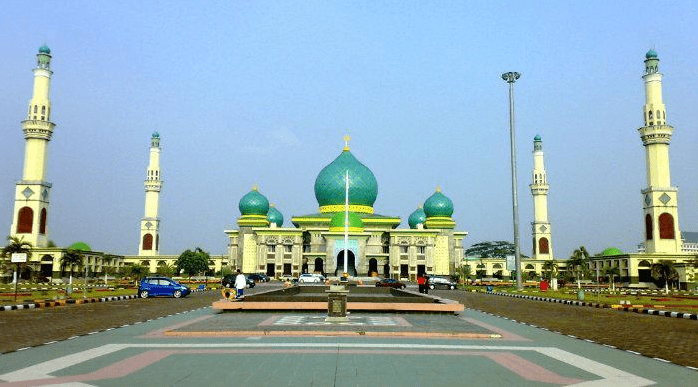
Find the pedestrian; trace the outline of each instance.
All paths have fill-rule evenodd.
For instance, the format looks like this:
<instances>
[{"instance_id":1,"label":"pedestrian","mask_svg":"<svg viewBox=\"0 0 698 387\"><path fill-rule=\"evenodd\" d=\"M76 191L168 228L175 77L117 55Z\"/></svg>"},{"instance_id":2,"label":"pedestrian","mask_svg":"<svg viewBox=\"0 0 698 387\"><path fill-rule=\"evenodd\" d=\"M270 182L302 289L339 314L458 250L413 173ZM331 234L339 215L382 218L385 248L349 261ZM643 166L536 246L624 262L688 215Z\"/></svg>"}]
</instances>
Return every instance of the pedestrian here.
<instances>
[{"instance_id":1,"label":"pedestrian","mask_svg":"<svg viewBox=\"0 0 698 387\"><path fill-rule=\"evenodd\" d=\"M246 280L245 276L241 273L240 269L237 269L237 275L235 279L234 285L236 289L236 299L244 298L243 297L243 290L246 286Z\"/></svg>"},{"instance_id":2,"label":"pedestrian","mask_svg":"<svg viewBox=\"0 0 698 387\"><path fill-rule=\"evenodd\" d=\"M429 277L426 275L424 275L424 294L428 294L429 286Z\"/></svg>"},{"instance_id":3,"label":"pedestrian","mask_svg":"<svg viewBox=\"0 0 698 387\"><path fill-rule=\"evenodd\" d=\"M425 293L426 289L425 284L426 284L426 280L424 276L420 273L417 277L417 281L420 294L421 293Z\"/></svg>"}]
</instances>

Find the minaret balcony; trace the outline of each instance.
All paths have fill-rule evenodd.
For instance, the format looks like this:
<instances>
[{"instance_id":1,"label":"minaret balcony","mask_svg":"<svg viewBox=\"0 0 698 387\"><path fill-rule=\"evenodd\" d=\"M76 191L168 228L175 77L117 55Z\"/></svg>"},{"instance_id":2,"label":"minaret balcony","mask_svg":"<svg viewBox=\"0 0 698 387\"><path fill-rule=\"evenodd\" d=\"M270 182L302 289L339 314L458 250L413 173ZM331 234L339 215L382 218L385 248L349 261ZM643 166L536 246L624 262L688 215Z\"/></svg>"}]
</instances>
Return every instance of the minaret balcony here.
<instances>
[{"instance_id":1,"label":"minaret balcony","mask_svg":"<svg viewBox=\"0 0 698 387\"><path fill-rule=\"evenodd\" d=\"M674 127L667 125L654 125L652 126L645 126L638 129L640 133L642 141L644 146L655 144L669 144L673 133Z\"/></svg>"},{"instance_id":2,"label":"minaret balcony","mask_svg":"<svg viewBox=\"0 0 698 387\"><path fill-rule=\"evenodd\" d=\"M55 124L49 121L35 120L22 120L22 126L24 133L26 139L43 139L49 141L51 140L52 135Z\"/></svg>"},{"instance_id":3,"label":"minaret balcony","mask_svg":"<svg viewBox=\"0 0 698 387\"><path fill-rule=\"evenodd\" d=\"M541 195L548 194L549 190L549 185L547 184L531 184L529 186L533 195Z\"/></svg>"},{"instance_id":4,"label":"minaret balcony","mask_svg":"<svg viewBox=\"0 0 698 387\"><path fill-rule=\"evenodd\" d=\"M161 181L153 180L147 180L145 181L144 182L145 190L148 191L153 191L158 192L160 191L162 186L162 182Z\"/></svg>"}]
</instances>

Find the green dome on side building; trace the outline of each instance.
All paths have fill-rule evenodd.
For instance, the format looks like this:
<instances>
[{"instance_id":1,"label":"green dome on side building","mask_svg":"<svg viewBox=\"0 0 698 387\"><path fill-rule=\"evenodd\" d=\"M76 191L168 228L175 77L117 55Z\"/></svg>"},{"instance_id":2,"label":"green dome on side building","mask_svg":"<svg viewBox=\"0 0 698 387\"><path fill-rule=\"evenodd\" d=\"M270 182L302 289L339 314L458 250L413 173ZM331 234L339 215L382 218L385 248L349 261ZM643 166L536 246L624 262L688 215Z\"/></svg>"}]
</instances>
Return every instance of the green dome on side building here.
<instances>
[{"instance_id":1,"label":"green dome on side building","mask_svg":"<svg viewBox=\"0 0 698 387\"><path fill-rule=\"evenodd\" d=\"M336 212L332 217L330 221L330 231L335 232L343 232L345 229L345 222L346 212ZM360 216L353 212L348 212L348 228L350 232L359 232L363 230L363 222Z\"/></svg>"},{"instance_id":2,"label":"green dome on side building","mask_svg":"<svg viewBox=\"0 0 698 387\"><path fill-rule=\"evenodd\" d=\"M269 210L267 214L267 219L270 223L274 223L279 227L281 227L283 223L284 219L282 214L279 210L278 211L274 205L275 204L270 204Z\"/></svg>"},{"instance_id":3,"label":"green dome on side building","mask_svg":"<svg viewBox=\"0 0 698 387\"><path fill-rule=\"evenodd\" d=\"M373 213L373 205L377 197L377 181L372 171L356 159L346 146L342 153L333 161L321 170L316 179L314 187L315 195L322 212L337 212L342 211L345 203L345 173L349 171L349 202L352 211L367 213Z\"/></svg>"},{"instance_id":4,"label":"green dome on side building","mask_svg":"<svg viewBox=\"0 0 698 387\"><path fill-rule=\"evenodd\" d=\"M408 221L409 227L412 229L416 229L418 225L419 224L423 224L426 220L426 215L422 207L423 206L419 206L417 210L416 210L409 216Z\"/></svg>"},{"instance_id":5,"label":"green dome on side building","mask_svg":"<svg viewBox=\"0 0 698 387\"><path fill-rule=\"evenodd\" d=\"M432 217L451 217L454 211L454 207L452 201L441 192L440 188L437 188L436 192L431 196L424 202L424 212L427 218Z\"/></svg>"},{"instance_id":6,"label":"green dome on side building","mask_svg":"<svg viewBox=\"0 0 698 387\"><path fill-rule=\"evenodd\" d=\"M92 251L91 247L87 244L83 242L76 242L74 243L68 247L68 250L72 250L83 251L87 252Z\"/></svg>"},{"instance_id":7,"label":"green dome on side building","mask_svg":"<svg viewBox=\"0 0 698 387\"><path fill-rule=\"evenodd\" d=\"M239 208L240 212L243 216L248 215L259 215L266 216L269 211L269 202L267 198L259 192L256 186L250 192L243 196L239 202Z\"/></svg>"},{"instance_id":8,"label":"green dome on side building","mask_svg":"<svg viewBox=\"0 0 698 387\"><path fill-rule=\"evenodd\" d=\"M610 247L603 250L603 251L601 255L604 256L610 256L621 255L625 254L622 251L615 247Z\"/></svg>"}]
</instances>

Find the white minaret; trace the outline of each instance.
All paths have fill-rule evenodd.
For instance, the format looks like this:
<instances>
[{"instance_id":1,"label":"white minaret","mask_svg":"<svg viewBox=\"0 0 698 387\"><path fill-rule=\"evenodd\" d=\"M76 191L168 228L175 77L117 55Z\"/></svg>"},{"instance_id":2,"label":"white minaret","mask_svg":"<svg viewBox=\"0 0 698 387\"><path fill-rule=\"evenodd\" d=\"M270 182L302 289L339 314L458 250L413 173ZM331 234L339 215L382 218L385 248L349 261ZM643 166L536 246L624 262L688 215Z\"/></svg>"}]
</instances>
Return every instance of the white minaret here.
<instances>
[{"instance_id":1,"label":"white minaret","mask_svg":"<svg viewBox=\"0 0 698 387\"><path fill-rule=\"evenodd\" d=\"M159 219L158 215L159 201L159 195L162 185L160 170L160 141L159 134L156 132L152 134L151 142L149 162L144 183L145 189L145 215L141 222L140 240L139 249L139 256L154 256L159 255Z\"/></svg>"},{"instance_id":2,"label":"white minaret","mask_svg":"<svg viewBox=\"0 0 698 387\"><path fill-rule=\"evenodd\" d=\"M547 197L549 189L544 162L544 153L542 149L542 143L540 135L536 135L534 139L533 162L533 182L530 186L533 199L534 215L534 221L530 224L532 225L533 247L533 259L542 260L546 260L553 259L553 253L551 235L551 226L548 220L548 212Z\"/></svg>"},{"instance_id":3,"label":"white minaret","mask_svg":"<svg viewBox=\"0 0 698 387\"><path fill-rule=\"evenodd\" d=\"M52 185L46 181L47 147L52 135L55 124L50 121L51 106L50 97L50 84L52 73L50 66L51 57L49 48L44 45L39 48L37 56L37 67L33 70L34 76L33 96L29 103L28 115L22 123L25 140L25 154L22 180L16 183L15 205L10 235L22 238L36 247L46 247L48 240L48 230L47 225L50 190Z\"/></svg>"},{"instance_id":4,"label":"white minaret","mask_svg":"<svg viewBox=\"0 0 698 387\"><path fill-rule=\"evenodd\" d=\"M649 50L646 55L644 76L646 101L643 110L644 126L638 129L645 149L646 159L647 188L641 191L643 196L643 208L645 228L645 253L651 253L675 254L681 252L681 237L678 218L678 189L671 186L669 159L669 145L674 128L666 124L666 110L662 100L662 75L658 69L659 58L654 50Z\"/></svg>"}]
</instances>

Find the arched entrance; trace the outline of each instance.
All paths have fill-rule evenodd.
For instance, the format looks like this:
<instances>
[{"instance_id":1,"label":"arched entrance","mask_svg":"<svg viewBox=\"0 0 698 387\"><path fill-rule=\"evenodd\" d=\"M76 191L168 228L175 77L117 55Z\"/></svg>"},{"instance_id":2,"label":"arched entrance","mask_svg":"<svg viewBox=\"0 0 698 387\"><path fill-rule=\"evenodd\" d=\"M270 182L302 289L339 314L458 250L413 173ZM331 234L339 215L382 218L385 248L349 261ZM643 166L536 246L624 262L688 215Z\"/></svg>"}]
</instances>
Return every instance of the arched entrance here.
<instances>
[{"instance_id":1,"label":"arched entrance","mask_svg":"<svg viewBox=\"0 0 698 387\"><path fill-rule=\"evenodd\" d=\"M324 274L324 263L322 258L316 258L314 262L314 272L316 273L320 273Z\"/></svg>"},{"instance_id":2,"label":"arched entrance","mask_svg":"<svg viewBox=\"0 0 698 387\"><path fill-rule=\"evenodd\" d=\"M53 257L50 255L45 255L41 258L40 275L40 280L41 280L52 277L53 273Z\"/></svg>"},{"instance_id":3,"label":"arched entrance","mask_svg":"<svg viewBox=\"0 0 698 387\"><path fill-rule=\"evenodd\" d=\"M384 278L390 278L390 267L389 263L386 263L383 268L383 274Z\"/></svg>"},{"instance_id":4,"label":"arched entrance","mask_svg":"<svg viewBox=\"0 0 698 387\"><path fill-rule=\"evenodd\" d=\"M347 250L347 268L346 272L348 272L350 276L356 276L355 259L354 253L350 250ZM339 252L336 258L337 266L335 273L335 275L341 275L344 271L344 250Z\"/></svg>"},{"instance_id":5,"label":"arched entrance","mask_svg":"<svg viewBox=\"0 0 698 387\"><path fill-rule=\"evenodd\" d=\"M371 258L369 261L368 276L373 276L374 274L372 273L376 273L377 275L378 270L378 266L377 261L375 258Z\"/></svg>"}]
</instances>

